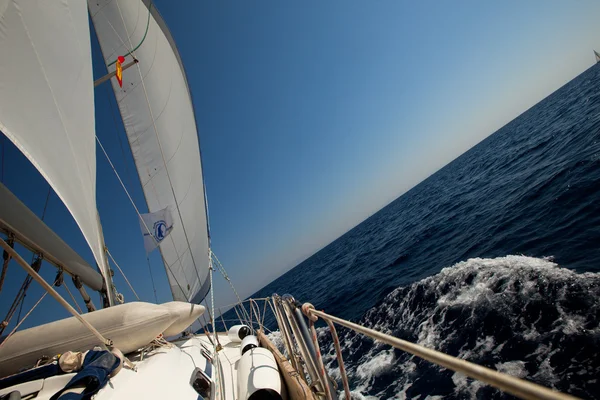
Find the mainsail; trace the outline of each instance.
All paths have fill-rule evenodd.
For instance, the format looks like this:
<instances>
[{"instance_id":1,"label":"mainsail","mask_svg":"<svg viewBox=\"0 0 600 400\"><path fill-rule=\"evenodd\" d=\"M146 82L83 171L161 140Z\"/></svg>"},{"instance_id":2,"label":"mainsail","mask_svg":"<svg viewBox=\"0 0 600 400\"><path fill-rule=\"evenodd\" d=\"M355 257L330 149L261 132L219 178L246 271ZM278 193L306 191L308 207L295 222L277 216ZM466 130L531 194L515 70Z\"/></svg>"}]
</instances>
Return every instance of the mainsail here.
<instances>
[{"instance_id":1,"label":"mainsail","mask_svg":"<svg viewBox=\"0 0 600 400\"><path fill-rule=\"evenodd\" d=\"M600 63L600 54L596 51L594 49L595 58L597 63Z\"/></svg>"},{"instance_id":2,"label":"mainsail","mask_svg":"<svg viewBox=\"0 0 600 400\"><path fill-rule=\"evenodd\" d=\"M96 205L96 168L94 102L89 23L86 4L78 0L48 1L13 0L0 0L0 129L32 163L49 183L71 213L85 237L104 276L110 283L110 277Z\"/></svg>"},{"instance_id":3,"label":"mainsail","mask_svg":"<svg viewBox=\"0 0 600 400\"><path fill-rule=\"evenodd\" d=\"M128 63L135 57L139 63L123 72L123 88L119 87L116 79L111 80L150 214L168 208L172 210L173 226L171 233L159 244L174 299L198 303L205 297L210 288L208 276L210 267L209 240L202 170L196 124L192 102L183 65L173 39L162 18L149 0L88 0L88 7L108 71L114 71L116 58L123 55Z\"/></svg>"}]
</instances>

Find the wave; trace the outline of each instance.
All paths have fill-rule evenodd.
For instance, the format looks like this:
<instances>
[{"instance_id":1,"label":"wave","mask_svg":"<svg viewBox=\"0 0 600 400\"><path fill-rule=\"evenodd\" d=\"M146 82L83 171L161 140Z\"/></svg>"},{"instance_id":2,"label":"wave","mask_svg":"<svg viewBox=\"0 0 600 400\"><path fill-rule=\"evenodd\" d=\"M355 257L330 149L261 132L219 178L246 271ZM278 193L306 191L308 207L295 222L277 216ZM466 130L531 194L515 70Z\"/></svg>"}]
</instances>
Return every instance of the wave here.
<instances>
[{"instance_id":1,"label":"wave","mask_svg":"<svg viewBox=\"0 0 600 400\"><path fill-rule=\"evenodd\" d=\"M597 378L600 374L600 360L596 355L600 345L600 273L577 273L559 266L549 258L544 259L512 255L491 259L474 258L444 269L435 275L396 289L363 316L361 324L422 345L562 391L581 397L592 398L600 396ZM340 327L339 331L345 363L354 398L458 398L510 398L499 391L459 374L454 373ZM323 356L331 375L339 381L339 372L328 330L320 327L319 335Z\"/></svg>"}]
</instances>

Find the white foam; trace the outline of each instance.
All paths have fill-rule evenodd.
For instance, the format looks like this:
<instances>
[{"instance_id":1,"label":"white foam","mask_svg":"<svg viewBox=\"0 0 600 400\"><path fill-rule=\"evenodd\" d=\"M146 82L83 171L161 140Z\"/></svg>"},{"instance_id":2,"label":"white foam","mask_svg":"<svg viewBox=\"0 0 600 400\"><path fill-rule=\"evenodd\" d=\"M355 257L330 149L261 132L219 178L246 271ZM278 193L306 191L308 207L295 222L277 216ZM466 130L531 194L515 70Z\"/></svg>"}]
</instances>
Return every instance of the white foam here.
<instances>
[{"instance_id":1,"label":"white foam","mask_svg":"<svg viewBox=\"0 0 600 400\"><path fill-rule=\"evenodd\" d=\"M579 274L559 266L550 258L535 258L523 256L508 256L492 259L474 258L443 269L437 274L391 292L380 305L368 311L360 323L378 330L416 341L420 344L440 350L450 349L452 355L473 361L488 360L488 366L517 377L524 377L552 387L563 379L551 363L551 356L560 350L561 344L548 338L572 335L599 335L599 325L590 325L586 318L600 310L600 301L596 295L600 286L600 274L592 273ZM351 386L353 399L388 398L393 391L395 399L407 399L409 388L414 397L414 386L422 374L445 374L443 370L403 354L396 359L394 351L385 345L372 341L352 332L344 331L340 335L345 364ZM331 376L341 383L334 348L327 328L318 328L318 335L322 348L323 359ZM446 375L454 385L454 396L462 398L476 398L483 384L459 374ZM491 311L506 320L512 331L512 337L479 332L477 327ZM575 289L587 293L587 287L594 299L590 310L575 310L570 306L569 297ZM514 344L529 342L528 354L514 353ZM597 372L582 366L573 373L593 378ZM558 317L549 322L541 319L549 317L538 304L552 308L550 315ZM390 380L390 372L398 376L382 389L382 384ZM505 354L515 354L519 359L504 359ZM527 315L520 313L530 305L533 311ZM283 347L280 334L274 341ZM468 341L463 334L463 328L468 329ZM357 348L365 354L354 354ZM432 400L442 396L427 396ZM531 365L538 365L532 373ZM578 367L578 362L573 359L573 365ZM552 296L545 291L552 289Z\"/></svg>"},{"instance_id":2,"label":"white foam","mask_svg":"<svg viewBox=\"0 0 600 400\"><path fill-rule=\"evenodd\" d=\"M357 367L356 372L357 376L363 379L369 379L377 376L385 372L390 370L393 364L394 360L394 353L392 349L379 352L379 353L374 356L369 357L364 363L362 363Z\"/></svg>"},{"instance_id":3,"label":"white foam","mask_svg":"<svg viewBox=\"0 0 600 400\"><path fill-rule=\"evenodd\" d=\"M528 373L525 367L525 363L522 361L508 361L510 362L499 363L495 364L495 368L500 372L508 374L515 377L524 378L528 375Z\"/></svg>"},{"instance_id":4,"label":"white foam","mask_svg":"<svg viewBox=\"0 0 600 400\"><path fill-rule=\"evenodd\" d=\"M458 373L454 373L452 376L452 380L455 386L454 393L461 398L467 397L471 399L477 399L477 391L485 385L483 383L472 379L462 374Z\"/></svg>"}]
</instances>

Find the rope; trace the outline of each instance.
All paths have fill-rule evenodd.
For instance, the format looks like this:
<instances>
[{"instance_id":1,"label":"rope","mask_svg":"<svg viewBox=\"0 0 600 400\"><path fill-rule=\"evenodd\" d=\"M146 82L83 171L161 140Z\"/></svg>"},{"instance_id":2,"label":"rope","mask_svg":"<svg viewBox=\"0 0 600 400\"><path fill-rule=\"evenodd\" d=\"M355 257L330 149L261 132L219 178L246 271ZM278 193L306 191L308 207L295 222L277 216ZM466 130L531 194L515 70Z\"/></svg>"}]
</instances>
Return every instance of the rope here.
<instances>
[{"instance_id":1,"label":"rope","mask_svg":"<svg viewBox=\"0 0 600 400\"><path fill-rule=\"evenodd\" d=\"M351 398L347 375L343 359L338 336L334 324L330 321L326 319L326 321L330 329L334 345L336 351L336 355L344 388L345 395L347 400L350 400ZM316 322L318 318L310 313L315 307L309 303L304 303L301 308L303 313L307 316L310 322L311 332L312 330L314 344L320 357L318 342L316 338L316 331L314 327L314 322Z\"/></svg>"},{"instance_id":2,"label":"rope","mask_svg":"<svg viewBox=\"0 0 600 400\"><path fill-rule=\"evenodd\" d=\"M49 202L50 197L52 190L51 186L49 184L48 191L45 202L41 218L42 222L44 220L47 209Z\"/></svg>"},{"instance_id":3,"label":"rope","mask_svg":"<svg viewBox=\"0 0 600 400\"><path fill-rule=\"evenodd\" d=\"M332 400L333 400L330 388L328 384L328 376L325 370L325 367L323 362L321 353L318 341L317 334L314 324L314 319L309 319L310 328L311 332L311 338L314 345L318 365L319 369L319 373L323 382L323 385L325 389L326 398ZM351 399L347 395L347 400Z\"/></svg>"},{"instance_id":4,"label":"rope","mask_svg":"<svg viewBox=\"0 0 600 400\"><path fill-rule=\"evenodd\" d=\"M238 293L226 272L223 266L220 261L212 250L208 250L210 251L211 258L213 258L216 263L216 264L224 278L224 279L228 281L237 299L239 304L243 303Z\"/></svg>"},{"instance_id":5,"label":"rope","mask_svg":"<svg viewBox=\"0 0 600 400\"><path fill-rule=\"evenodd\" d=\"M423 346L400 339L319 311L307 305L306 310L308 318L320 317L327 321L336 323L352 330L379 341L453 371L461 373L469 377L483 382L508 393L523 399L541 399L552 400L557 399L564 400L577 399L570 395L558 392L536 384L469 362Z\"/></svg>"},{"instance_id":6,"label":"rope","mask_svg":"<svg viewBox=\"0 0 600 400\"><path fill-rule=\"evenodd\" d=\"M217 346L218 338L214 321L214 287L212 278L213 270L212 263L210 263L209 268L209 278L211 287L210 291L212 315L211 316L213 331L213 335L215 339L215 342L213 342L213 353L216 359L215 366L216 366L215 383L217 390L216 395L215 393L216 398L220 397L219 394L221 390L221 387L219 383L220 367L220 362L218 362L218 350L220 350ZM221 346L219 343L219 347Z\"/></svg>"},{"instance_id":7,"label":"rope","mask_svg":"<svg viewBox=\"0 0 600 400\"><path fill-rule=\"evenodd\" d=\"M13 249L10 246L6 241L0 239L0 246L10 254L26 271L30 275L53 297L85 326L104 346L112 346L112 341L105 338L88 322L67 302L58 294L54 288L47 283L34 269L30 267L24 259ZM5 341L2 343L6 343L6 339Z\"/></svg>"},{"instance_id":8,"label":"rope","mask_svg":"<svg viewBox=\"0 0 600 400\"><path fill-rule=\"evenodd\" d=\"M23 318L22 320L19 320L17 324L13 329L7 336L1 344L0 342L0 349L8 340L18 329L21 325L34 310L41 302L45 297L48 293L46 290L41 297L27 313ZM56 285L59 280L62 279L57 276L57 277L52 285ZM20 318L20 314L19 312L19 316Z\"/></svg>"},{"instance_id":9,"label":"rope","mask_svg":"<svg viewBox=\"0 0 600 400\"><path fill-rule=\"evenodd\" d=\"M224 317L223 319L223 314L221 308L219 307L218 309L220 313L220 315L225 331L228 331L227 325L226 325Z\"/></svg>"},{"instance_id":10,"label":"rope","mask_svg":"<svg viewBox=\"0 0 600 400\"><path fill-rule=\"evenodd\" d=\"M0 326L0 333L1 335L12 318L17 308L19 308L19 312L17 320L17 324L19 322L26 293L32 280L31 276L27 275L24 280L4 320ZM41 268L42 256L33 252L30 264L37 272ZM48 192L45 201L43 211L41 216L41 220L44 220L52 188L48 185Z\"/></svg>"},{"instance_id":11,"label":"rope","mask_svg":"<svg viewBox=\"0 0 600 400\"><path fill-rule=\"evenodd\" d=\"M144 357L145 354L150 352L158 348L172 348L173 344L168 342L161 333L155 338L150 342L150 343L140 350L140 361L142 361Z\"/></svg>"},{"instance_id":12,"label":"rope","mask_svg":"<svg viewBox=\"0 0 600 400\"><path fill-rule=\"evenodd\" d=\"M234 286L225 269L222 264L213 251L209 249L210 255L211 260L215 261L218 268L221 273L226 281L228 281L228 282L238 301L238 304L242 305L243 302ZM250 316L248 314L245 308L246 307L241 306L244 312L244 316L249 320L250 320Z\"/></svg>"},{"instance_id":13,"label":"rope","mask_svg":"<svg viewBox=\"0 0 600 400\"><path fill-rule=\"evenodd\" d=\"M108 86L110 85L105 85L105 90L107 101L109 105L109 109L111 110L111 115L113 123L115 136L117 137L120 147L126 174L131 187L133 184L133 180L129 169L127 165L127 156L126 158L124 147L121 139L121 135L119 135L119 127L111 99L111 92L114 97L114 91Z\"/></svg>"},{"instance_id":14,"label":"rope","mask_svg":"<svg viewBox=\"0 0 600 400\"><path fill-rule=\"evenodd\" d=\"M26 295L25 292L22 297L22 300L19 308L19 312L17 318L17 324L20 320L20 319Z\"/></svg>"},{"instance_id":15,"label":"rope","mask_svg":"<svg viewBox=\"0 0 600 400\"><path fill-rule=\"evenodd\" d=\"M65 282L64 285L63 285L70 296L77 307L78 310L81 315L83 312L76 300L75 298L68 287L67 282Z\"/></svg>"},{"instance_id":16,"label":"rope","mask_svg":"<svg viewBox=\"0 0 600 400\"><path fill-rule=\"evenodd\" d=\"M151 13L152 2L150 2L148 6L148 13L147 24L144 35L143 36L139 44L134 48L130 51L124 54L124 58L125 57L131 54L137 50L142 44L145 40L148 32ZM109 67L116 63L117 59L116 59L108 64L107 63L107 67ZM130 44L131 46L131 43L129 39ZM119 9L120 11L120 6Z\"/></svg>"},{"instance_id":17,"label":"rope","mask_svg":"<svg viewBox=\"0 0 600 400\"><path fill-rule=\"evenodd\" d=\"M334 346L336 351L336 355L344 388L346 399L351 399L350 391L348 381L347 375L343 359L338 336L334 325L331 321L327 321L333 340Z\"/></svg>"},{"instance_id":18,"label":"rope","mask_svg":"<svg viewBox=\"0 0 600 400\"><path fill-rule=\"evenodd\" d=\"M116 261L108 249L105 250L119 271L122 275L126 282L137 299L139 302L140 298L129 281L125 274Z\"/></svg>"},{"instance_id":19,"label":"rope","mask_svg":"<svg viewBox=\"0 0 600 400\"><path fill-rule=\"evenodd\" d=\"M147 255L147 261L149 272L151 279L156 304L158 304L157 294L152 272L149 258Z\"/></svg>"},{"instance_id":20,"label":"rope","mask_svg":"<svg viewBox=\"0 0 600 400\"><path fill-rule=\"evenodd\" d=\"M257 322L256 323L259 327L259 329L262 325L260 324L261 318L260 309L258 305L254 299L250 299L251 313L253 309L255 314L256 314L256 318Z\"/></svg>"},{"instance_id":21,"label":"rope","mask_svg":"<svg viewBox=\"0 0 600 400\"><path fill-rule=\"evenodd\" d=\"M48 293L49 292L44 292L40 299L39 299L24 317L19 322L7 336L0 344L0 350L10 338L27 318L37 306L38 306Z\"/></svg>"},{"instance_id":22,"label":"rope","mask_svg":"<svg viewBox=\"0 0 600 400\"><path fill-rule=\"evenodd\" d=\"M264 328L264 320L266 316L266 310L268 299L264 300L264 305L263 310L262 319L260 323L261 328Z\"/></svg>"},{"instance_id":23,"label":"rope","mask_svg":"<svg viewBox=\"0 0 600 400\"><path fill-rule=\"evenodd\" d=\"M234 306L233 308L239 320L240 324L244 324L244 322L243 322L241 317L237 310L237 306Z\"/></svg>"},{"instance_id":24,"label":"rope","mask_svg":"<svg viewBox=\"0 0 600 400\"><path fill-rule=\"evenodd\" d=\"M3 286L6 276L8 268L9 263L11 259L10 255L7 251L3 251L3 263L2 270L0 276L0 293L2 290ZM10 237L6 240L8 241L8 245L12 248L14 247L14 240Z\"/></svg>"}]
</instances>

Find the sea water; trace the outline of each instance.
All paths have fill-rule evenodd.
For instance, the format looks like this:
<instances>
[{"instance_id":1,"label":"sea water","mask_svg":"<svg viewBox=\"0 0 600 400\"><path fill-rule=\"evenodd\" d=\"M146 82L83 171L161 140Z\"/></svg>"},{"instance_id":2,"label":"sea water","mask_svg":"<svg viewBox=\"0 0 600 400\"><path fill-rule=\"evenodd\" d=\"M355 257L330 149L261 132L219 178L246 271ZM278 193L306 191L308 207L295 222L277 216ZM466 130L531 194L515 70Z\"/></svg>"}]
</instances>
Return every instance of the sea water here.
<instances>
[{"instance_id":1,"label":"sea water","mask_svg":"<svg viewBox=\"0 0 600 400\"><path fill-rule=\"evenodd\" d=\"M600 65L595 65L304 262L253 295L259 297L289 293L328 312L417 343L584 398L600 398ZM355 398L510 398L495 389L340 328L344 359ZM318 330L330 375L339 379L334 349L326 327Z\"/></svg>"}]
</instances>

